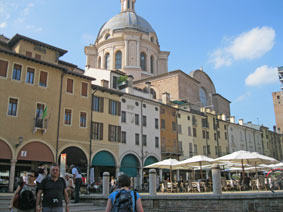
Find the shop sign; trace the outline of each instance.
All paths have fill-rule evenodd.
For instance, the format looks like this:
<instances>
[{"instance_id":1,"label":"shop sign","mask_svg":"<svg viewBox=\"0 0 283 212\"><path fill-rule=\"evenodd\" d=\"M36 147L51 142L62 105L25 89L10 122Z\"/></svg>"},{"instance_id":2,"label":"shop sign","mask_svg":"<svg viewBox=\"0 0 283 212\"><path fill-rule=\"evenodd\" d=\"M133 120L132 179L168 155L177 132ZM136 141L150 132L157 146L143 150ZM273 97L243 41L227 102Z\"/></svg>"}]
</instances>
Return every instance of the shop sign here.
<instances>
[{"instance_id":1,"label":"shop sign","mask_svg":"<svg viewBox=\"0 0 283 212\"><path fill-rule=\"evenodd\" d=\"M64 177L66 170L66 166L67 154L65 153L63 154L61 154L60 167L60 174L63 178Z\"/></svg>"},{"instance_id":2,"label":"shop sign","mask_svg":"<svg viewBox=\"0 0 283 212\"><path fill-rule=\"evenodd\" d=\"M27 157L27 151L21 151L21 157Z\"/></svg>"}]
</instances>

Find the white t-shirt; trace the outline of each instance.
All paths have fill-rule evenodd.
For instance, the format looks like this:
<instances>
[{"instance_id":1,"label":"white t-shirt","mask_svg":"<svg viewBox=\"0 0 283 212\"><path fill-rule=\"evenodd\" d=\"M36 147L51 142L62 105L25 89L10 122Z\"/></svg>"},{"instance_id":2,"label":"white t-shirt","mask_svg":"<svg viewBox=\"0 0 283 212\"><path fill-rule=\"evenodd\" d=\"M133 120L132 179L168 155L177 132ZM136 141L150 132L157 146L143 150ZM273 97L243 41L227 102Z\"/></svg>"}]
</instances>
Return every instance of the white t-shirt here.
<instances>
[{"instance_id":1,"label":"white t-shirt","mask_svg":"<svg viewBox=\"0 0 283 212\"><path fill-rule=\"evenodd\" d=\"M83 178L82 177L81 173L80 175L76 167L75 166L72 170L72 174L75 175L75 179L79 178Z\"/></svg>"}]
</instances>

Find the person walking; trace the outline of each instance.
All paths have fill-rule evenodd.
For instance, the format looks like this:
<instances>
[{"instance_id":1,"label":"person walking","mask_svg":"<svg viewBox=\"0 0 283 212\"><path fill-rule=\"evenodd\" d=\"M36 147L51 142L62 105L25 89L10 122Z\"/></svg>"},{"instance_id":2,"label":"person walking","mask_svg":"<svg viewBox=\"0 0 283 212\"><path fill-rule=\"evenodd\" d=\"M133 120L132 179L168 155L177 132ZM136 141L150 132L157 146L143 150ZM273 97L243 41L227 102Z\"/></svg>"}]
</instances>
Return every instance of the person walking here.
<instances>
[{"instance_id":1,"label":"person walking","mask_svg":"<svg viewBox=\"0 0 283 212\"><path fill-rule=\"evenodd\" d=\"M80 189L82 182L82 177L80 169L76 166L75 165L71 165L72 175L73 173L73 179L75 186L75 199L74 203L79 203L80 199Z\"/></svg>"},{"instance_id":2,"label":"person walking","mask_svg":"<svg viewBox=\"0 0 283 212\"><path fill-rule=\"evenodd\" d=\"M19 196L19 207L17 210L17 212L34 212L35 210L36 191L35 176L36 178L35 173L33 170L26 175L27 177L26 183L22 181L18 186L11 200L9 207L10 210L12 211L14 207L13 204L15 199L18 194Z\"/></svg>"},{"instance_id":3,"label":"person walking","mask_svg":"<svg viewBox=\"0 0 283 212\"><path fill-rule=\"evenodd\" d=\"M105 212L118 211L141 212L144 212L142 204L140 195L138 193L131 190L130 189L131 182L129 177L127 175L123 174L118 177L118 183L119 189L116 190L109 195L107 204Z\"/></svg>"},{"instance_id":4,"label":"person walking","mask_svg":"<svg viewBox=\"0 0 283 212\"><path fill-rule=\"evenodd\" d=\"M60 172L58 171L60 170L58 165L57 164L53 164L50 168L50 175L43 179L40 185L39 185L36 202L36 212L40 212L42 209L42 212L63 212L63 199L65 199L66 205L66 212L69 212L69 200L66 185L64 178L60 177L59 176ZM41 194L43 193L42 208L41 205Z\"/></svg>"}]
</instances>

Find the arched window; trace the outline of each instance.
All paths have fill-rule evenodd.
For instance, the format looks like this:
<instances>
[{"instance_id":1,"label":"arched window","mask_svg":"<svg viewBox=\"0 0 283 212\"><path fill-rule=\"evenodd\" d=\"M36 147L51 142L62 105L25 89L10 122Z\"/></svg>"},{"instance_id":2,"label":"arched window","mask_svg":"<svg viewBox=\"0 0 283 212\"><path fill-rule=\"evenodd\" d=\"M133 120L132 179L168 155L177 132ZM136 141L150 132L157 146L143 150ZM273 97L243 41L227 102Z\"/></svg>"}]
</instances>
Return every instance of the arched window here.
<instances>
[{"instance_id":1,"label":"arched window","mask_svg":"<svg viewBox=\"0 0 283 212\"><path fill-rule=\"evenodd\" d=\"M146 71L146 55L143 51L140 55L140 65L142 70L145 71Z\"/></svg>"},{"instance_id":2,"label":"arched window","mask_svg":"<svg viewBox=\"0 0 283 212\"><path fill-rule=\"evenodd\" d=\"M200 94L199 92L201 105L203 107L207 106L207 98L206 91L202 88L200 88Z\"/></svg>"},{"instance_id":3,"label":"arched window","mask_svg":"<svg viewBox=\"0 0 283 212\"><path fill-rule=\"evenodd\" d=\"M98 60L98 69L101 69L101 57L99 55Z\"/></svg>"},{"instance_id":4,"label":"arched window","mask_svg":"<svg viewBox=\"0 0 283 212\"><path fill-rule=\"evenodd\" d=\"M152 75L154 72L154 59L153 55L151 55L150 60L150 68Z\"/></svg>"},{"instance_id":5,"label":"arched window","mask_svg":"<svg viewBox=\"0 0 283 212\"><path fill-rule=\"evenodd\" d=\"M110 67L110 57L109 53L106 53L105 58L105 69L109 69Z\"/></svg>"},{"instance_id":6,"label":"arched window","mask_svg":"<svg viewBox=\"0 0 283 212\"><path fill-rule=\"evenodd\" d=\"M156 100L156 91L154 89L150 88L150 92L152 95L154 100L155 98Z\"/></svg>"},{"instance_id":7,"label":"arched window","mask_svg":"<svg viewBox=\"0 0 283 212\"><path fill-rule=\"evenodd\" d=\"M121 69L122 67L122 52L121 51L117 51L115 55L115 69Z\"/></svg>"}]
</instances>

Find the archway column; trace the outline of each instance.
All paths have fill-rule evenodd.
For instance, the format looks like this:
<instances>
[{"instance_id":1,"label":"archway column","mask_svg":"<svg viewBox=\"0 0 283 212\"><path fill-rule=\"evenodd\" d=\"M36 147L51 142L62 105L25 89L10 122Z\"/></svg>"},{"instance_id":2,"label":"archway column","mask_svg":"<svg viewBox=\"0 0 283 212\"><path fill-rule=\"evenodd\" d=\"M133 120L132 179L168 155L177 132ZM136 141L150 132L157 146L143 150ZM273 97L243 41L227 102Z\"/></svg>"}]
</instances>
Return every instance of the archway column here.
<instances>
[{"instance_id":1,"label":"archway column","mask_svg":"<svg viewBox=\"0 0 283 212\"><path fill-rule=\"evenodd\" d=\"M125 42L125 66L128 66L129 64L129 59L128 50L129 46L128 48L129 45L129 42L127 38L124 42Z\"/></svg>"},{"instance_id":2,"label":"archway column","mask_svg":"<svg viewBox=\"0 0 283 212\"><path fill-rule=\"evenodd\" d=\"M120 171L120 166L116 166L115 169L116 167L116 178L118 178Z\"/></svg>"},{"instance_id":3,"label":"archway column","mask_svg":"<svg viewBox=\"0 0 283 212\"><path fill-rule=\"evenodd\" d=\"M10 174L9 179L9 192L13 192L14 188L14 183L15 173L15 169L17 160L13 159L15 160L11 160Z\"/></svg>"}]
</instances>

